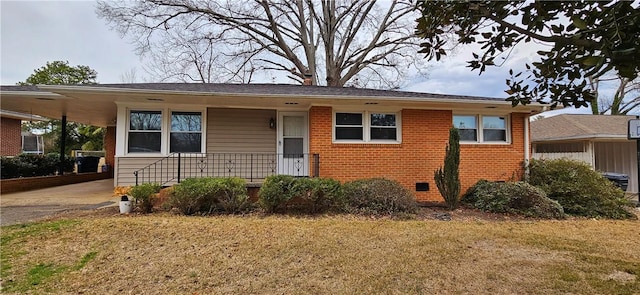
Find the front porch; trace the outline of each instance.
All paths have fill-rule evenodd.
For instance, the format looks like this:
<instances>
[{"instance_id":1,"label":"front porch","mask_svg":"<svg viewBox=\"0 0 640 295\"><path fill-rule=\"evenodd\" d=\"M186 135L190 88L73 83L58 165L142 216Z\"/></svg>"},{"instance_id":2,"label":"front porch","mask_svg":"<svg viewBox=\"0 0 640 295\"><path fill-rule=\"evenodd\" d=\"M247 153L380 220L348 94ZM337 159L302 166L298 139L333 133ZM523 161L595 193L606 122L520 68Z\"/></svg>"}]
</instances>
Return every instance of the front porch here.
<instances>
[{"instance_id":1,"label":"front porch","mask_svg":"<svg viewBox=\"0 0 640 295\"><path fill-rule=\"evenodd\" d=\"M246 153L174 153L132 172L136 185L147 183L157 183L165 186L169 186L178 183L187 178L218 177L237 177L245 179L249 183L262 183L267 176L278 174L285 174L300 177L319 177L320 154L308 154Z\"/></svg>"}]
</instances>

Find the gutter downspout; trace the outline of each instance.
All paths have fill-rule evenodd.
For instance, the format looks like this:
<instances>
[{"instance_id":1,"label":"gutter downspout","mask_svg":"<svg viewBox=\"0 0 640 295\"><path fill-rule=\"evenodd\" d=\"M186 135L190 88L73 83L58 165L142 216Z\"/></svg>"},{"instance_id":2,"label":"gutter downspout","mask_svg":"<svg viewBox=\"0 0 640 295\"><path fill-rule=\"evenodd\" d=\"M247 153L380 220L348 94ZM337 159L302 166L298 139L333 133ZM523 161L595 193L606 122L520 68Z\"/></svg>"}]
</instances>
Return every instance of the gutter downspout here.
<instances>
[{"instance_id":1,"label":"gutter downspout","mask_svg":"<svg viewBox=\"0 0 640 295\"><path fill-rule=\"evenodd\" d=\"M527 180L529 176L529 171L530 151L530 147L529 120L530 116L528 115L524 117L524 159L523 163L524 169L524 179Z\"/></svg>"}]
</instances>

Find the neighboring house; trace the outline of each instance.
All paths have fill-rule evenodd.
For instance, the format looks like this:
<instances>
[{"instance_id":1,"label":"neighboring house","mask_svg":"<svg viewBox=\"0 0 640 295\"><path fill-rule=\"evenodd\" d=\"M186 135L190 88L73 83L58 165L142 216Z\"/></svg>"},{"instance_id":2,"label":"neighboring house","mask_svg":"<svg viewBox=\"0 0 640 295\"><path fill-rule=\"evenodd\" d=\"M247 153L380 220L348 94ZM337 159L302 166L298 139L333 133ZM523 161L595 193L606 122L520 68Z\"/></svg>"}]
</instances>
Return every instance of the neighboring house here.
<instances>
[{"instance_id":1,"label":"neighboring house","mask_svg":"<svg viewBox=\"0 0 640 295\"><path fill-rule=\"evenodd\" d=\"M35 148L35 151L42 151L42 136L22 132L21 127L22 121L41 121L46 119L39 116L11 111L5 110L0 110L0 156L16 156L24 152L27 153L33 153ZM36 143L35 147L30 144L34 142Z\"/></svg>"},{"instance_id":2,"label":"neighboring house","mask_svg":"<svg viewBox=\"0 0 640 295\"><path fill-rule=\"evenodd\" d=\"M453 125L460 128L462 136L460 173L463 191L480 179L507 180L521 173L522 162L529 157L529 116L545 110L540 104L512 107L510 102L494 98L349 88L271 84L109 84L74 86L39 86L35 88L21 88L17 86L2 86L2 105L17 111L32 108L34 113L59 118L65 115L68 120L99 126L106 126L107 163L115 167L114 184L119 186L145 182L175 183L189 177L214 176L239 176L257 184L270 174L330 177L343 181L373 177L384 177L396 180L415 193L419 201L442 201L433 180L435 170L443 164L449 129Z\"/></svg>"},{"instance_id":3,"label":"neighboring house","mask_svg":"<svg viewBox=\"0 0 640 295\"><path fill-rule=\"evenodd\" d=\"M627 192L638 193L637 170L637 159L636 142L627 139L628 121L636 116L587 115L575 114L564 114L532 121L531 124L531 133L534 158L545 159L567 158L584 161L596 170L603 172L614 172L628 175L629 181Z\"/></svg>"}]
</instances>

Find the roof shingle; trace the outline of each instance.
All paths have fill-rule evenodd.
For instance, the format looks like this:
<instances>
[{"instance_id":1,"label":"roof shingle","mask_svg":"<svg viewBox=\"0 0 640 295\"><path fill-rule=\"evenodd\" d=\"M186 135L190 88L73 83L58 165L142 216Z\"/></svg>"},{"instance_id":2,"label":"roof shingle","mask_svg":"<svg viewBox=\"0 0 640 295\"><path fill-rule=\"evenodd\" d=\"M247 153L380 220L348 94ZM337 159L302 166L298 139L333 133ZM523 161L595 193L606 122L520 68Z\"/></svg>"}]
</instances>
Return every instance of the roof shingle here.
<instances>
[{"instance_id":1,"label":"roof shingle","mask_svg":"<svg viewBox=\"0 0 640 295\"><path fill-rule=\"evenodd\" d=\"M71 85L82 87L96 87L120 89L151 90L157 90L187 92L212 93L262 94L313 96L332 96L355 97L408 98L439 99L471 100L486 101L505 101L501 98L455 95L402 91L369 89L349 87L303 86L303 85L279 84L235 84L213 83L133 83L131 84L101 84ZM0 91L43 91L34 86L1 86Z\"/></svg>"},{"instance_id":2,"label":"roof shingle","mask_svg":"<svg viewBox=\"0 0 640 295\"><path fill-rule=\"evenodd\" d=\"M628 121L636 116L591 115L581 114L563 114L555 116L541 119L531 122L531 136L533 142L540 141L597 138L619 138L627 136Z\"/></svg>"}]
</instances>

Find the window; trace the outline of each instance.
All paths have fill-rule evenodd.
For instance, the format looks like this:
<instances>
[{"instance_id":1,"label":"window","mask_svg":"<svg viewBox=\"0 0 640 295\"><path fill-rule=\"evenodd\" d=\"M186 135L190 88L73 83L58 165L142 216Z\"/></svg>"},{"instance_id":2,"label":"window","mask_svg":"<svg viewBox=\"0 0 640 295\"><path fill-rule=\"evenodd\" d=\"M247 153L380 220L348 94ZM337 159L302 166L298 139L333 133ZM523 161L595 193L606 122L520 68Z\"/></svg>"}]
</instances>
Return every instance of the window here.
<instances>
[{"instance_id":1,"label":"window","mask_svg":"<svg viewBox=\"0 0 640 295\"><path fill-rule=\"evenodd\" d=\"M507 129L507 116L473 115L453 115L453 126L459 129L460 139L461 142L495 143L504 143L509 142ZM482 124L478 124L479 121Z\"/></svg>"},{"instance_id":2,"label":"window","mask_svg":"<svg viewBox=\"0 0 640 295\"><path fill-rule=\"evenodd\" d=\"M171 119L170 146L170 152L201 152L202 134L202 116L200 112L171 112Z\"/></svg>"},{"instance_id":3,"label":"window","mask_svg":"<svg viewBox=\"0 0 640 295\"><path fill-rule=\"evenodd\" d=\"M477 125L476 116L468 116L454 116L454 127L458 128L460 136L460 141L477 141Z\"/></svg>"},{"instance_id":4,"label":"window","mask_svg":"<svg viewBox=\"0 0 640 295\"><path fill-rule=\"evenodd\" d=\"M283 115L283 158L300 158L304 157L304 137L305 131L303 126L307 125L303 121L307 118L303 116Z\"/></svg>"},{"instance_id":5,"label":"window","mask_svg":"<svg viewBox=\"0 0 640 295\"><path fill-rule=\"evenodd\" d=\"M161 140L162 134L161 130L162 122L162 115L161 111L141 111L131 110L129 118L128 147L128 152L133 153L157 153L161 152Z\"/></svg>"},{"instance_id":6,"label":"window","mask_svg":"<svg viewBox=\"0 0 640 295\"><path fill-rule=\"evenodd\" d=\"M334 140L340 142L391 142L396 143L400 141L399 132L399 127L398 114L394 113L386 113L370 112L335 112Z\"/></svg>"},{"instance_id":7,"label":"window","mask_svg":"<svg viewBox=\"0 0 640 295\"><path fill-rule=\"evenodd\" d=\"M335 113L335 136L336 140L363 140L363 113Z\"/></svg>"},{"instance_id":8,"label":"window","mask_svg":"<svg viewBox=\"0 0 640 295\"><path fill-rule=\"evenodd\" d=\"M394 114L385 114L371 113L370 116L370 136L371 140L397 140L396 115Z\"/></svg>"},{"instance_id":9,"label":"window","mask_svg":"<svg viewBox=\"0 0 640 295\"><path fill-rule=\"evenodd\" d=\"M483 128L483 137L485 142L491 141L492 142L507 142L506 131L506 121L505 117L491 116L482 116Z\"/></svg>"},{"instance_id":10,"label":"window","mask_svg":"<svg viewBox=\"0 0 640 295\"><path fill-rule=\"evenodd\" d=\"M536 153L579 153L586 151L586 142L575 142L571 143L558 143L536 144L534 145Z\"/></svg>"}]
</instances>

